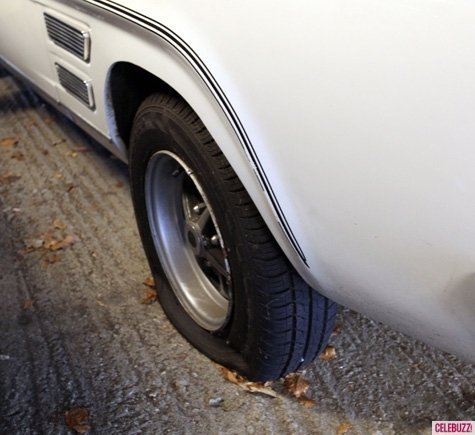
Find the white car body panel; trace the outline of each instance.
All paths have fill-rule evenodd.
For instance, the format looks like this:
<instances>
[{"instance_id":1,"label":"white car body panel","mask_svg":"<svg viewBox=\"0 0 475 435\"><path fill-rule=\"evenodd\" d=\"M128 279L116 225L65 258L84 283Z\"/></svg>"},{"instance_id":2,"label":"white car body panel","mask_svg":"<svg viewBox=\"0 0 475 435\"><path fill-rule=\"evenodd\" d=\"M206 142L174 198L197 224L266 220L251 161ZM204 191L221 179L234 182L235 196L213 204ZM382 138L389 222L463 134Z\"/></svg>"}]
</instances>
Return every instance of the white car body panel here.
<instances>
[{"instance_id":1,"label":"white car body panel","mask_svg":"<svg viewBox=\"0 0 475 435\"><path fill-rule=\"evenodd\" d=\"M5 61L111 141L110 149L125 160L126 150L117 134L108 97L108 73L115 62L128 61L154 74L179 92L198 113L238 174L288 258L309 283L334 300L470 360L475 361L475 25L475 3L463 0L352 0L273 2L150 1L118 2L89 0L61 1L3 0L0 6L0 54ZM89 27L92 40L91 63L84 63L48 40L42 15L45 10ZM92 80L96 107L93 111L66 92L57 82L54 62L62 62ZM180 39L171 42L153 24L165 26ZM229 103L228 108L212 86L214 80ZM193 49L191 55L178 45L182 42ZM233 110L240 122L232 121ZM211 80L200 68L210 71ZM133 9L127 12L118 3Z\"/></svg>"}]
</instances>

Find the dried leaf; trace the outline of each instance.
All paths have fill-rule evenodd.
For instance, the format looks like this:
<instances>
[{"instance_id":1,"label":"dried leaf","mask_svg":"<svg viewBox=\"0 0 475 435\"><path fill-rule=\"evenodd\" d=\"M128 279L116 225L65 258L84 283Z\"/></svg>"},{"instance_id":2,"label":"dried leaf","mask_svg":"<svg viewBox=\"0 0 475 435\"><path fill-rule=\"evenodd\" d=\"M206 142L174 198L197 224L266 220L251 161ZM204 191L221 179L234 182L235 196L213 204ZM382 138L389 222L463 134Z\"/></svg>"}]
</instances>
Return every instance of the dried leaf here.
<instances>
[{"instance_id":1,"label":"dried leaf","mask_svg":"<svg viewBox=\"0 0 475 435\"><path fill-rule=\"evenodd\" d=\"M21 178L21 176L12 172L8 172L0 176L0 185L4 184L8 184L13 182Z\"/></svg>"},{"instance_id":2,"label":"dried leaf","mask_svg":"<svg viewBox=\"0 0 475 435\"><path fill-rule=\"evenodd\" d=\"M69 184L67 187L66 191L68 192L66 193L69 193L75 189L77 187L73 184Z\"/></svg>"},{"instance_id":3,"label":"dried leaf","mask_svg":"<svg viewBox=\"0 0 475 435\"><path fill-rule=\"evenodd\" d=\"M315 400L311 399L304 395L298 399L298 402L304 406L306 408L313 408L316 404Z\"/></svg>"},{"instance_id":4,"label":"dried leaf","mask_svg":"<svg viewBox=\"0 0 475 435\"><path fill-rule=\"evenodd\" d=\"M143 298L141 302L143 304L151 304L155 301L157 300L157 292L154 290L146 290L144 294Z\"/></svg>"},{"instance_id":5,"label":"dried leaf","mask_svg":"<svg viewBox=\"0 0 475 435\"><path fill-rule=\"evenodd\" d=\"M340 424L337 429L336 435L342 435L346 434L348 430L352 427L352 424L348 422L344 422Z\"/></svg>"},{"instance_id":6,"label":"dried leaf","mask_svg":"<svg viewBox=\"0 0 475 435\"><path fill-rule=\"evenodd\" d=\"M343 327L342 328L342 324L336 324L331 334L332 337L339 335L342 331Z\"/></svg>"},{"instance_id":7,"label":"dried leaf","mask_svg":"<svg viewBox=\"0 0 475 435\"><path fill-rule=\"evenodd\" d=\"M60 179L64 178L64 176L62 172L60 171L56 171L53 176L55 178Z\"/></svg>"},{"instance_id":8,"label":"dried leaf","mask_svg":"<svg viewBox=\"0 0 475 435\"><path fill-rule=\"evenodd\" d=\"M74 430L78 433L84 433L88 432L91 428L87 423L89 416L89 411L85 408L79 407L81 408L75 408L64 412L64 416L65 422L68 427L69 428Z\"/></svg>"},{"instance_id":9,"label":"dried leaf","mask_svg":"<svg viewBox=\"0 0 475 435\"><path fill-rule=\"evenodd\" d=\"M279 396L277 392L272 389L272 382L261 383L263 382L252 382L247 380L247 379L233 371L226 368L226 367L216 364L217 367L224 379L232 383L237 385L243 389L249 392L254 393L260 393L275 398Z\"/></svg>"},{"instance_id":10,"label":"dried leaf","mask_svg":"<svg viewBox=\"0 0 475 435\"><path fill-rule=\"evenodd\" d=\"M43 241L42 247L47 250L52 250L53 247L57 245L57 244L61 241L56 239L50 231L47 232L42 234L40 234L38 238Z\"/></svg>"},{"instance_id":11,"label":"dried leaf","mask_svg":"<svg viewBox=\"0 0 475 435\"><path fill-rule=\"evenodd\" d=\"M24 242L27 249L28 250L34 250L42 248L42 247L44 243L44 239L42 238L37 238L35 239L29 239Z\"/></svg>"},{"instance_id":12,"label":"dried leaf","mask_svg":"<svg viewBox=\"0 0 475 435\"><path fill-rule=\"evenodd\" d=\"M78 241L77 237L73 235L68 235L62 240L56 241L56 242L51 245L50 245L49 249L53 251L56 251L61 249L65 249Z\"/></svg>"},{"instance_id":13,"label":"dried leaf","mask_svg":"<svg viewBox=\"0 0 475 435\"><path fill-rule=\"evenodd\" d=\"M25 155L20 151L15 151L17 152L12 153L10 157L19 161L23 161L25 159Z\"/></svg>"},{"instance_id":14,"label":"dried leaf","mask_svg":"<svg viewBox=\"0 0 475 435\"><path fill-rule=\"evenodd\" d=\"M18 139L17 139L13 137L7 137L0 139L0 147L5 148L10 148L16 146L18 143Z\"/></svg>"},{"instance_id":15,"label":"dried leaf","mask_svg":"<svg viewBox=\"0 0 475 435\"><path fill-rule=\"evenodd\" d=\"M303 376L297 373L290 373L285 377L284 382L284 386L291 395L297 398L305 397L305 394L308 389L310 385L309 381L303 378Z\"/></svg>"},{"instance_id":16,"label":"dried leaf","mask_svg":"<svg viewBox=\"0 0 475 435\"><path fill-rule=\"evenodd\" d=\"M44 260L44 264L47 266L51 264L57 263L57 262L61 261L61 257L59 255L55 254L51 254L51 255L46 256Z\"/></svg>"},{"instance_id":17,"label":"dried leaf","mask_svg":"<svg viewBox=\"0 0 475 435\"><path fill-rule=\"evenodd\" d=\"M59 219L55 219L53 222L53 226L55 229L59 229L62 230L66 228L66 224L65 224Z\"/></svg>"},{"instance_id":18,"label":"dried leaf","mask_svg":"<svg viewBox=\"0 0 475 435\"><path fill-rule=\"evenodd\" d=\"M34 301L30 299L27 299L23 301L22 305L22 309L25 310L29 310L33 308Z\"/></svg>"},{"instance_id":19,"label":"dried leaf","mask_svg":"<svg viewBox=\"0 0 475 435\"><path fill-rule=\"evenodd\" d=\"M50 231L40 234L37 238L26 240L25 243L28 253L34 250L45 249L43 250L55 251L67 248L75 243L79 240L75 235L68 235L63 239L57 239ZM49 263L58 261L54 257L50 257L53 261L48 261Z\"/></svg>"},{"instance_id":20,"label":"dried leaf","mask_svg":"<svg viewBox=\"0 0 475 435\"><path fill-rule=\"evenodd\" d=\"M238 385L246 381L246 379L240 375L233 371L221 365L217 364L216 365L217 367L224 379L225 379L230 382Z\"/></svg>"},{"instance_id":21,"label":"dried leaf","mask_svg":"<svg viewBox=\"0 0 475 435\"><path fill-rule=\"evenodd\" d=\"M336 358L336 351L334 347L330 345L328 345L325 349L320 355L320 359L327 361L334 360L332 359Z\"/></svg>"},{"instance_id":22,"label":"dried leaf","mask_svg":"<svg viewBox=\"0 0 475 435\"><path fill-rule=\"evenodd\" d=\"M155 288L155 283L154 278L149 276L143 282L143 284L151 288Z\"/></svg>"},{"instance_id":23,"label":"dried leaf","mask_svg":"<svg viewBox=\"0 0 475 435\"><path fill-rule=\"evenodd\" d=\"M268 382L264 383L260 382L245 382L247 383L243 384L244 389L245 389L253 393L260 393L274 398L278 397L278 393L274 390L271 387L272 384Z\"/></svg>"}]
</instances>

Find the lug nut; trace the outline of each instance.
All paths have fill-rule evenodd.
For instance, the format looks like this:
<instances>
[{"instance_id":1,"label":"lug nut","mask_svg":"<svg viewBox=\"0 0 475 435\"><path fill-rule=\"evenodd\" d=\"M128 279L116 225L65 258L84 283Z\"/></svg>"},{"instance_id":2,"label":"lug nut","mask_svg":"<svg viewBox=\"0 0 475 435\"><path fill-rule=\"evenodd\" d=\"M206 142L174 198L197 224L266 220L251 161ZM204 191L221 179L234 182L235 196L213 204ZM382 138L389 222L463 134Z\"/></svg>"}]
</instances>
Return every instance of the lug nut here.
<instances>
[{"instance_id":1,"label":"lug nut","mask_svg":"<svg viewBox=\"0 0 475 435\"><path fill-rule=\"evenodd\" d=\"M205 207L206 207L204 203L200 203L194 206L193 206L192 210L197 214L201 214L201 213Z\"/></svg>"}]
</instances>

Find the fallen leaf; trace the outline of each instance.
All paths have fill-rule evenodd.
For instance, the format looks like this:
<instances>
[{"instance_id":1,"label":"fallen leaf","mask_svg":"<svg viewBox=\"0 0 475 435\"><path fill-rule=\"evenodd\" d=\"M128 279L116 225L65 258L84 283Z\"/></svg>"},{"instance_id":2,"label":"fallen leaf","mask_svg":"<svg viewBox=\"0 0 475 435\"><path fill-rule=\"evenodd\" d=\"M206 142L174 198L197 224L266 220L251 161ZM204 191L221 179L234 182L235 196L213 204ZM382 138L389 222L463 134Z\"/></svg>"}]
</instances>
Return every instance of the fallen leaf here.
<instances>
[{"instance_id":1,"label":"fallen leaf","mask_svg":"<svg viewBox=\"0 0 475 435\"><path fill-rule=\"evenodd\" d=\"M5 148L9 148L13 147L18 144L18 139L17 139L13 137L7 137L0 139L0 147Z\"/></svg>"},{"instance_id":2,"label":"fallen leaf","mask_svg":"<svg viewBox=\"0 0 475 435\"><path fill-rule=\"evenodd\" d=\"M64 178L64 176L62 172L60 171L56 171L53 176L55 178L60 179Z\"/></svg>"},{"instance_id":3,"label":"fallen leaf","mask_svg":"<svg viewBox=\"0 0 475 435\"><path fill-rule=\"evenodd\" d=\"M342 328L342 324L336 324L331 334L332 337L339 335L342 331L343 327Z\"/></svg>"},{"instance_id":4,"label":"fallen leaf","mask_svg":"<svg viewBox=\"0 0 475 435\"><path fill-rule=\"evenodd\" d=\"M53 222L53 227L56 229L58 229L62 230L66 228L66 224L64 224L61 220L57 219L56 218Z\"/></svg>"},{"instance_id":5,"label":"fallen leaf","mask_svg":"<svg viewBox=\"0 0 475 435\"><path fill-rule=\"evenodd\" d=\"M45 242L45 248L53 251L56 251L62 249L64 249L72 245L78 241L77 237L73 235L68 235L62 240L58 240L54 241L47 246Z\"/></svg>"},{"instance_id":6,"label":"fallen leaf","mask_svg":"<svg viewBox=\"0 0 475 435\"><path fill-rule=\"evenodd\" d=\"M44 258L44 264L47 266L51 264L57 263L57 262L61 261L61 256L60 256L56 254L52 254L47 256Z\"/></svg>"},{"instance_id":7,"label":"fallen leaf","mask_svg":"<svg viewBox=\"0 0 475 435\"><path fill-rule=\"evenodd\" d=\"M233 371L221 365L217 364L216 365L217 367L224 379L225 379L230 382L238 385L246 381L246 379L240 375Z\"/></svg>"},{"instance_id":8,"label":"fallen leaf","mask_svg":"<svg viewBox=\"0 0 475 435\"><path fill-rule=\"evenodd\" d=\"M75 408L64 412L64 416L65 422L68 427L69 428L74 430L78 433L84 433L88 432L91 428L87 423L89 416L89 412L86 408L81 407Z\"/></svg>"},{"instance_id":9,"label":"fallen leaf","mask_svg":"<svg viewBox=\"0 0 475 435\"><path fill-rule=\"evenodd\" d=\"M337 429L336 435L342 435L346 434L348 430L352 427L351 423L347 422L344 422L340 424Z\"/></svg>"},{"instance_id":10,"label":"fallen leaf","mask_svg":"<svg viewBox=\"0 0 475 435\"><path fill-rule=\"evenodd\" d=\"M289 373L284 379L284 386L291 395L297 398L305 397L305 394L309 387L311 383L301 375L297 373Z\"/></svg>"},{"instance_id":11,"label":"fallen leaf","mask_svg":"<svg viewBox=\"0 0 475 435\"><path fill-rule=\"evenodd\" d=\"M155 283L154 278L149 276L143 282L143 284L151 288L155 288Z\"/></svg>"},{"instance_id":12,"label":"fallen leaf","mask_svg":"<svg viewBox=\"0 0 475 435\"><path fill-rule=\"evenodd\" d=\"M304 406L306 408L313 408L316 404L315 400L311 399L304 395L304 396L298 399L298 402Z\"/></svg>"},{"instance_id":13,"label":"fallen leaf","mask_svg":"<svg viewBox=\"0 0 475 435\"><path fill-rule=\"evenodd\" d=\"M249 392L254 393L261 393L274 398L278 397L278 393L272 389L272 382L266 382L265 383L259 382L252 382L246 379L246 378L227 368L218 364L216 364L217 367L224 379L232 383L237 385L243 389Z\"/></svg>"},{"instance_id":14,"label":"fallen leaf","mask_svg":"<svg viewBox=\"0 0 475 435\"><path fill-rule=\"evenodd\" d=\"M73 184L69 184L67 187L66 191L68 192L66 193L70 193L73 189L74 190L76 186Z\"/></svg>"},{"instance_id":15,"label":"fallen leaf","mask_svg":"<svg viewBox=\"0 0 475 435\"><path fill-rule=\"evenodd\" d=\"M274 398L278 397L278 393L274 390L273 390L271 386L272 384L269 382L247 382L243 385L242 385L244 389L253 393L260 393Z\"/></svg>"},{"instance_id":16,"label":"fallen leaf","mask_svg":"<svg viewBox=\"0 0 475 435\"><path fill-rule=\"evenodd\" d=\"M19 179L21 176L12 172L8 172L0 176L0 185L5 184L11 183Z\"/></svg>"},{"instance_id":17,"label":"fallen leaf","mask_svg":"<svg viewBox=\"0 0 475 435\"><path fill-rule=\"evenodd\" d=\"M12 153L10 157L19 161L23 161L25 159L25 155L20 151L15 151L17 152Z\"/></svg>"},{"instance_id":18,"label":"fallen leaf","mask_svg":"<svg viewBox=\"0 0 475 435\"><path fill-rule=\"evenodd\" d=\"M43 233L38 236L38 239L43 241L43 243L41 247L47 250L51 249L61 241L57 240L50 231L45 232L47 233Z\"/></svg>"},{"instance_id":19,"label":"fallen leaf","mask_svg":"<svg viewBox=\"0 0 475 435\"><path fill-rule=\"evenodd\" d=\"M33 239L28 239L24 242L27 249L32 250L40 249L43 245L44 243L44 239L40 238L37 238Z\"/></svg>"},{"instance_id":20,"label":"fallen leaf","mask_svg":"<svg viewBox=\"0 0 475 435\"><path fill-rule=\"evenodd\" d=\"M324 361L329 361L334 359L335 357L336 359L336 351L334 347L330 345L328 345L325 349L320 355L319 357Z\"/></svg>"},{"instance_id":21,"label":"fallen leaf","mask_svg":"<svg viewBox=\"0 0 475 435\"><path fill-rule=\"evenodd\" d=\"M157 292L154 290L146 290L144 294L144 296L141 302L143 304L150 304L157 300Z\"/></svg>"},{"instance_id":22,"label":"fallen leaf","mask_svg":"<svg viewBox=\"0 0 475 435\"><path fill-rule=\"evenodd\" d=\"M25 244L28 252L41 249L51 251L56 251L67 248L75 243L79 240L75 235L68 235L63 239L57 239L50 231L40 234L37 238L25 240ZM57 260L52 262L59 261Z\"/></svg>"},{"instance_id":23,"label":"fallen leaf","mask_svg":"<svg viewBox=\"0 0 475 435\"><path fill-rule=\"evenodd\" d=\"M27 299L23 301L22 305L22 309L25 310L29 310L33 308L34 301L30 299Z\"/></svg>"}]
</instances>

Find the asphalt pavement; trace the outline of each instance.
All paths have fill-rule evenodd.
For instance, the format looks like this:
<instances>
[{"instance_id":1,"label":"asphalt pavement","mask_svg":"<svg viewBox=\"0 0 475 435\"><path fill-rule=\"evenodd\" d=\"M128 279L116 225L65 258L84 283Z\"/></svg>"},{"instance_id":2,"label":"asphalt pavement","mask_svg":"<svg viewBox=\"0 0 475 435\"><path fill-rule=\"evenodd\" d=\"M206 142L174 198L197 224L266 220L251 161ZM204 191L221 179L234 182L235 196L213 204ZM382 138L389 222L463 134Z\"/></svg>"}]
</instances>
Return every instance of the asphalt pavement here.
<instances>
[{"instance_id":1,"label":"asphalt pavement","mask_svg":"<svg viewBox=\"0 0 475 435\"><path fill-rule=\"evenodd\" d=\"M149 275L133 215L125 165L113 157L69 121L8 75L0 70L0 434L164 434L431 434L431 420L475 420L475 367L455 357L425 345L347 309L340 309L338 328L331 341L336 357L314 362L302 375L311 383L307 394L314 402L303 403L287 393L280 382L273 384L278 397L250 392L224 379L215 365L189 345L171 326L144 281Z\"/></svg>"}]
</instances>

